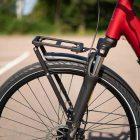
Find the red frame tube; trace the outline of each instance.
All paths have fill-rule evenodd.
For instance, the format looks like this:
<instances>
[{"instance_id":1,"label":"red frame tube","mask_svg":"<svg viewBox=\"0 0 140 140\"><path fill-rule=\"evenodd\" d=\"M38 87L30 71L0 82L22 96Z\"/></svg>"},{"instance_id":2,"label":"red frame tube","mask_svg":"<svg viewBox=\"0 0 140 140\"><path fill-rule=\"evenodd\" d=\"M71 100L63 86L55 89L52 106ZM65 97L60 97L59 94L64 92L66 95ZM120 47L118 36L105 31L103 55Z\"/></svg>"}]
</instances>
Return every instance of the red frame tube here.
<instances>
[{"instance_id":1,"label":"red frame tube","mask_svg":"<svg viewBox=\"0 0 140 140\"><path fill-rule=\"evenodd\" d=\"M135 52L138 58L140 58L140 19L138 18L133 10L133 6L134 0L118 0L118 2L113 14L113 15L109 24L106 34L106 36L111 38L114 39L119 40L120 36L123 35L125 36L128 41L131 45Z\"/></svg>"}]
</instances>

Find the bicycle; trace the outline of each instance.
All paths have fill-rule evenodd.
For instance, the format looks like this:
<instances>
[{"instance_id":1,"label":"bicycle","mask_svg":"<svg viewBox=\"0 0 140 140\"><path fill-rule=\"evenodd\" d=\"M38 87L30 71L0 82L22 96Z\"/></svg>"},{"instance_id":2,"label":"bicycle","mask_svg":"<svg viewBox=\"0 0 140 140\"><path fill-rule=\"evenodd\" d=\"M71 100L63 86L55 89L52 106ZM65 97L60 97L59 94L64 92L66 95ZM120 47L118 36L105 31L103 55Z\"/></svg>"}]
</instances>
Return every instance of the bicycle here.
<instances>
[{"instance_id":1,"label":"bicycle","mask_svg":"<svg viewBox=\"0 0 140 140\"><path fill-rule=\"evenodd\" d=\"M103 65L103 62L108 53L111 48L115 47L121 35L125 35L127 39L133 48L140 61L140 21L136 16L132 10L133 0L118 0L118 2L106 33L106 37L99 39L96 50L84 47L84 43L48 37L38 36L33 40L34 50L39 62L26 67L21 70L8 79L0 88L0 137L1 139L46 140L50 140L54 139L61 140L70 140L74 139L78 140L91 139L122 139L140 140L140 101L134 92L122 78L110 69ZM47 53L46 46L67 49L77 53L89 51L88 57L83 57L75 54L48 52ZM98 11L99 9L99 0L98 2ZM98 16L98 22L99 20L99 14ZM94 39L92 45L93 47Z\"/></svg>"}]
</instances>

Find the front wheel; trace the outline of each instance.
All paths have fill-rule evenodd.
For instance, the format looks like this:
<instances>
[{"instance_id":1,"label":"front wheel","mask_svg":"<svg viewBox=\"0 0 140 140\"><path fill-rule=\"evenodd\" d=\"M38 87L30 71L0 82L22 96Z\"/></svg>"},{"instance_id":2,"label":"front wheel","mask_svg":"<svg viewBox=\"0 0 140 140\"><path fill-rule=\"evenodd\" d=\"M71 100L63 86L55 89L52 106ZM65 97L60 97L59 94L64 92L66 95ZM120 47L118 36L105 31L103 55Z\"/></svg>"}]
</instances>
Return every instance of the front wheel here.
<instances>
[{"instance_id":1,"label":"front wheel","mask_svg":"<svg viewBox=\"0 0 140 140\"><path fill-rule=\"evenodd\" d=\"M36 63L21 70L8 79L0 89L0 139L3 140L46 140L61 139L68 132L68 128L66 125L67 117L64 112L63 109L59 103L47 78L39 63ZM110 140L140 140L140 131L138 127L140 124L139 108L138 101L135 96L132 90L114 73L110 69L103 67L100 72L97 86L96 86L88 105L87 111L85 113L81 123L80 127L84 130L83 139L92 140L105 140L103 139ZM57 74L60 78L73 105L75 104L78 94L82 84L85 73L85 65L77 62L65 61L55 61L47 62L51 75L53 76ZM61 95L63 93L60 91Z\"/></svg>"}]
</instances>

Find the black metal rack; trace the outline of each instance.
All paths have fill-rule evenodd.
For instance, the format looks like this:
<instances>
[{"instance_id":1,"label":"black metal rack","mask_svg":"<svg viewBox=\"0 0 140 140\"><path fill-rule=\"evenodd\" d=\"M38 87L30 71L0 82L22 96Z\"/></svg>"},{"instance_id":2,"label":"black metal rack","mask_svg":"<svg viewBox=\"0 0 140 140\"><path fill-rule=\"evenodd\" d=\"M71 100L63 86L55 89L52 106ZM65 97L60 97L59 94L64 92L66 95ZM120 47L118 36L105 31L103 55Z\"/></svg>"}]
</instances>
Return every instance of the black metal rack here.
<instances>
[{"instance_id":1,"label":"black metal rack","mask_svg":"<svg viewBox=\"0 0 140 140\"><path fill-rule=\"evenodd\" d=\"M89 48L84 47L84 44L80 42L78 42L66 40L56 38L48 37L40 36L36 36L32 42L33 45L34 43L35 47L47 46L50 47L54 47L58 48L67 49L77 53L85 52L91 49ZM52 41L50 44L49 41Z\"/></svg>"}]
</instances>

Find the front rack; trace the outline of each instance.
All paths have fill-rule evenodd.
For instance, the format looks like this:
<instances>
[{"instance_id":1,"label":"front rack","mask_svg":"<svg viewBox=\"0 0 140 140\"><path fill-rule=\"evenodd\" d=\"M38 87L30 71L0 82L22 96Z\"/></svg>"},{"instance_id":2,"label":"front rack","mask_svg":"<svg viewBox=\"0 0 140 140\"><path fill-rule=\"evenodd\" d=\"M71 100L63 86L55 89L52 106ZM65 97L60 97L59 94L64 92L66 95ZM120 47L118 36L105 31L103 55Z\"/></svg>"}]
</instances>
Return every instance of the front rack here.
<instances>
[{"instance_id":1,"label":"front rack","mask_svg":"<svg viewBox=\"0 0 140 140\"><path fill-rule=\"evenodd\" d=\"M80 42L71 41L67 40L60 39L49 37L40 36L36 36L32 42L33 45L34 43L35 47L39 47L44 46L53 47L65 49L71 50L73 52L80 53L85 52L90 50L90 48L88 48L84 47L84 44Z\"/></svg>"}]
</instances>

